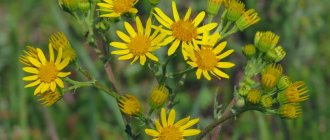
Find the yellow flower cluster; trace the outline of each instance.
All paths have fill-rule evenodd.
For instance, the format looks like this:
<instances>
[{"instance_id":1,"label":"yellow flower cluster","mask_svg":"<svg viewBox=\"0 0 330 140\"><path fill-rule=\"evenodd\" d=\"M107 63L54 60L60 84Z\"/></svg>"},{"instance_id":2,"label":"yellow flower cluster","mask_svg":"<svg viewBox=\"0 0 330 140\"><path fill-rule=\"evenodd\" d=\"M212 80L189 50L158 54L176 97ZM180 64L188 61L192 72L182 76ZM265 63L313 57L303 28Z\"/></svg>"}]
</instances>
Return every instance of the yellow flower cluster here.
<instances>
[{"instance_id":1,"label":"yellow flower cluster","mask_svg":"<svg viewBox=\"0 0 330 140\"><path fill-rule=\"evenodd\" d=\"M36 48L29 46L27 48L23 53L20 58L20 62L24 65L23 71L33 75L26 76L22 79L25 81L31 82L25 86L25 88L37 86L34 91L34 95L39 96L44 105L49 106L53 104L61 98L59 91L58 93L58 88L64 88L64 84L62 78L66 77L72 73L70 72L63 72L62 70L69 65L70 61L75 58L75 53L71 47L67 45L68 41L63 33L57 33L52 35L51 40L48 46L49 54L48 60L44 53L40 48ZM55 40L54 36L58 36L56 35L61 35L61 37ZM57 56L55 59L54 48L57 52ZM62 44L66 41L66 45ZM69 49L71 53L67 53Z\"/></svg>"}]
</instances>

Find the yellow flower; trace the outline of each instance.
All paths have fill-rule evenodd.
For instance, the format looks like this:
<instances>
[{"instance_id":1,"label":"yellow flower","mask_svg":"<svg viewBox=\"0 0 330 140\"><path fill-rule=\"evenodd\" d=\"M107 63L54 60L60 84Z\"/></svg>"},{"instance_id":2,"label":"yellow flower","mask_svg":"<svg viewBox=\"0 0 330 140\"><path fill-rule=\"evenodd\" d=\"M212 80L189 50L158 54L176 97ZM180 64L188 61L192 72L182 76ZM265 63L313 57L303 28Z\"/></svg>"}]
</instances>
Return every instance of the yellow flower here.
<instances>
[{"instance_id":1,"label":"yellow flower","mask_svg":"<svg viewBox=\"0 0 330 140\"><path fill-rule=\"evenodd\" d=\"M309 90L305 87L305 83L303 81L299 81L292 84L284 91L279 94L278 99L281 103L293 103L302 102L308 100L309 96L310 95L306 95L308 91Z\"/></svg>"},{"instance_id":2,"label":"yellow flower","mask_svg":"<svg viewBox=\"0 0 330 140\"><path fill-rule=\"evenodd\" d=\"M261 51L263 52L267 52L269 49L274 48L277 44L279 40L279 36L274 33L270 31L265 31L267 32L257 32L254 39L256 47Z\"/></svg>"},{"instance_id":3,"label":"yellow flower","mask_svg":"<svg viewBox=\"0 0 330 140\"><path fill-rule=\"evenodd\" d=\"M226 15L225 17L229 20L231 21L235 21L239 19L245 11L245 4L242 2L238 0L225 0L224 3L225 6L227 10Z\"/></svg>"},{"instance_id":4,"label":"yellow flower","mask_svg":"<svg viewBox=\"0 0 330 140\"><path fill-rule=\"evenodd\" d=\"M118 60L126 60L133 59L131 63L133 63L139 59L140 59L140 65L144 65L147 57L152 60L154 61L158 61L157 57L150 52L152 52L160 48L160 44L159 43L164 39L166 35L164 34L158 34L159 30L154 31L152 35L151 32L151 26L152 26L150 17L149 19L148 19L146 24L146 28L144 29L140 19L139 17L136 17L137 33L130 24L126 22L124 24L126 29L129 34L129 35L124 34L123 32L119 31L116 32L117 34L125 43L119 42L111 42L110 45L121 50L112 51L112 54L119 55L121 55Z\"/></svg>"},{"instance_id":5,"label":"yellow flower","mask_svg":"<svg viewBox=\"0 0 330 140\"><path fill-rule=\"evenodd\" d=\"M250 44L249 44L245 46L244 46L243 50L243 54L248 58L254 57L256 53L256 47L254 45Z\"/></svg>"},{"instance_id":6,"label":"yellow flower","mask_svg":"<svg viewBox=\"0 0 330 140\"><path fill-rule=\"evenodd\" d=\"M50 38L49 37L49 42L52 44L53 48L57 51L60 49L58 48L62 48L63 52L62 56L64 57L62 58L69 58L70 60L71 61L75 59L76 57L76 53L72 47L71 46L71 45L66 36L63 32L60 32L52 34Z\"/></svg>"},{"instance_id":7,"label":"yellow flower","mask_svg":"<svg viewBox=\"0 0 330 140\"><path fill-rule=\"evenodd\" d=\"M64 88L64 86L63 81L60 79L71 74L71 72L61 72L69 63L69 58L64 58L63 60L62 53L62 48L59 49L58 54L56 60L54 58L54 53L53 48L51 44L49 44L49 62L46 58L42 50L38 48L37 49L36 48L38 57L36 58L31 57L27 57L27 58L32 65L33 66L28 66L23 68L23 71L33 74L32 76L27 76L22 79L25 81L35 81L25 86L25 88L29 87L38 86L35 90L34 93L35 95L39 93L43 93L46 91L50 90L54 92L55 92L57 85L62 88Z\"/></svg>"},{"instance_id":8,"label":"yellow flower","mask_svg":"<svg viewBox=\"0 0 330 140\"><path fill-rule=\"evenodd\" d=\"M158 108L162 106L166 101L168 97L169 93L168 89L165 86L161 85L157 85L159 86L155 86L151 93L150 98L150 105L156 108Z\"/></svg>"},{"instance_id":9,"label":"yellow flower","mask_svg":"<svg viewBox=\"0 0 330 140\"><path fill-rule=\"evenodd\" d=\"M253 89L249 91L247 97L247 101L251 102L251 103L255 104L259 103L261 96L261 92L260 91L256 89Z\"/></svg>"},{"instance_id":10,"label":"yellow flower","mask_svg":"<svg viewBox=\"0 0 330 140\"><path fill-rule=\"evenodd\" d=\"M285 104L280 107L278 111L279 111L279 113L282 117L290 119L294 119L298 117L302 113L301 110L301 106L298 104L294 104L294 103L292 104Z\"/></svg>"},{"instance_id":11,"label":"yellow flower","mask_svg":"<svg viewBox=\"0 0 330 140\"><path fill-rule=\"evenodd\" d=\"M197 119L190 120L190 116L187 117L175 123L174 123L176 118L176 114L174 109L171 109L168 118L166 116L166 112L164 108L162 108L161 111L161 124L158 118L155 121L156 130L152 129L145 129L145 133L150 136L155 137L153 140L182 140L185 138L184 137L196 135L200 133L201 131L197 129L186 129L194 125L199 122L199 121L198 117Z\"/></svg>"},{"instance_id":12,"label":"yellow flower","mask_svg":"<svg viewBox=\"0 0 330 140\"><path fill-rule=\"evenodd\" d=\"M220 8L223 1L224 0L208 0L208 6L206 11L208 12L206 13L213 15L213 16L218 14Z\"/></svg>"},{"instance_id":13,"label":"yellow flower","mask_svg":"<svg viewBox=\"0 0 330 140\"><path fill-rule=\"evenodd\" d=\"M193 20L190 19L192 9L190 7L183 18L180 18L180 16L178 13L176 4L173 0L172 3L172 8L174 20L170 19L162 10L156 7L155 9L155 13L154 15L158 22L167 28L161 31L165 33L170 36L166 38L162 44L165 45L169 43L173 42L168 51L168 56L172 55L176 51L180 44L182 44L182 53L184 57L184 59L187 59L187 53L185 50L185 48L194 46L191 44L196 44L198 43L197 38L201 38L200 34L207 32L213 29L217 26L217 23L213 23L207 24L201 27L198 27L203 20L205 16L205 12L201 12L197 15L195 19Z\"/></svg>"},{"instance_id":14,"label":"yellow flower","mask_svg":"<svg viewBox=\"0 0 330 140\"><path fill-rule=\"evenodd\" d=\"M31 46L27 46L27 50L24 50L23 52L24 54L19 57L21 63L27 66L33 66L33 65L29 60L28 58L31 57L36 59L38 58L37 49Z\"/></svg>"},{"instance_id":15,"label":"yellow flower","mask_svg":"<svg viewBox=\"0 0 330 140\"><path fill-rule=\"evenodd\" d=\"M62 96L58 91L52 92L54 91L46 91L46 92L40 95L39 95L40 97L39 101L43 103L42 104L46 106L50 106L52 105L62 98Z\"/></svg>"},{"instance_id":16,"label":"yellow flower","mask_svg":"<svg viewBox=\"0 0 330 140\"><path fill-rule=\"evenodd\" d=\"M140 113L141 109L141 105L137 98L135 96L129 95L124 95L126 96L121 96L118 101L119 106L121 111L126 114L130 116L137 115Z\"/></svg>"},{"instance_id":17,"label":"yellow flower","mask_svg":"<svg viewBox=\"0 0 330 140\"><path fill-rule=\"evenodd\" d=\"M278 81L282 74L283 69L281 65L279 64L272 64L270 65L266 68L265 69L262 73L261 76L261 82L264 88L267 89L271 89L275 87L277 85Z\"/></svg>"},{"instance_id":18,"label":"yellow flower","mask_svg":"<svg viewBox=\"0 0 330 140\"><path fill-rule=\"evenodd\" d=\"M274 48L272 48L266 52L266 57L267 59L275 62L279 62L280 61L285 57L286 53L282 46L278 46Z\"/></svg>"},{"instance_id":19,"label":"yellow flower","mask_svg":"<svg viewBox=\"0 0 330 140\"><path fill-rule=\"evenodd\" d=\"M135 14L139 11L133 6L139 1L137 0L104 0L104 2L97 3L97 5L101 8L97 10L99 10L105 13L101 13L100 17L105 17L114 18L122 16L123 14L130 13Z\"/></svg>"},{"instance_id":20,"label":"yellow flower","mask_svg":"<svg viewBox=\"0 0 330 140\"><path fill-rule=\"evenodd\" d=\"M194 47L195 49L191 48L187 48L189 60L186 62L192 67L197 67L197 69L196 73L197 79L200 79L202 74L207 80L211 80L211 78L209 74L209 72L213 75L220 79L221 79L221 77L229 79L229 75L218 69L223 68L230 68L236 65L230 62L222 62L221 60L228 56L229 55L235 51L231 49L223 53L221 53L226 46L227 42L223 42L214 47L216 41L213 40L218 40L217 38L221 36L215 34L210 37L208 37L207 33L205 33L202 38L202 42L208 42L203 45ZM211 37L213 36L219 36L217 37Z\"/></svg>"},{"instance_id":21,"label":"yellow flower","mask_svg":"<svg viewBox=\"0 0 330 140\"><path fill-rule=\"evenodd\" d=\"M260 21L260 17L259 17L257 12L253 9L251 9L247 11L243 13L243 14L236 22L236 26L242 31L251 26L259 22Z\"/></svg>"},{"instance_id":22,"label":"yellow flower","mask_svg":"<svg viewBox=\"0 0 330 140\"><path fill-rule=\"evenodd\" d=\"M283 90L290 86L292 83L292 82L288 76L284 75L279 79L277 86L279 90Z\"/></svg>"}]
</instances>

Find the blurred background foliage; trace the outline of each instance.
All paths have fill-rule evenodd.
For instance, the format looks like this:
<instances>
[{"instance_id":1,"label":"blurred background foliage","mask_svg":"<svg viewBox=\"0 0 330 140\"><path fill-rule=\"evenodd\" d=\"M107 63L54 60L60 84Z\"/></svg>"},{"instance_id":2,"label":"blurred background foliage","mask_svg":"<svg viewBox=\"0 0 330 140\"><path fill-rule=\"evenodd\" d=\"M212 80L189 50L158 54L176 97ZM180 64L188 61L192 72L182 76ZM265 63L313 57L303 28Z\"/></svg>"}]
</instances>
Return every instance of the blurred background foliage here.
<instances>
[{"instance_id":1,"label":"blurred background foliage","mask_svg":"<svg viewBox=\"0 0 330 140\"><path fill-rule=\"evenodd\" d=\"M240 78L246 61L241 53L241 48L244 44L252 43L255 32L259 30L271 30L281 36L280 42L287 52L287 56L282 63L285 68L285 72L294 80L302 80L306 82L310 91L310 100L303 104L303 116L295 120L284 120L276 116L269 116L256 112L246 113L231 121L222 128L220 139L242 139L246 140L255 139L267 140L272 139L322 140L330 138L330 112L329 108L330 90L330 42L329 38L330 0L244 0L248 7L257 9L262 19L260 23L242 33L236 34L230 37L228 46L235 49L236 53L229 58L238 65L229 72L232 76L231 80L196 81L194 76L190 75L183 87L176 87L178 78L169 82L169 86L174 86L178 94L179 104L175 106L179 116L191 115L193 117L200 117L202 121L199 125L204 126L212 120L213 102L216 93L218 93L218 101L225 106L232 97L233 88ZM84 33L71 16L60 9L56 0L0 0L0 7L0 136L0 140L12 139L16 140L25 139L108 139L120 140L126 138L123 130L125 125L120 115L115 102L112 98L92 88L79 89L71 94L66 94L63 100L50 107L43 107L34 96L31 89L24 89L22 66L18 61L19 56L26 45L31 45L46 49L48 38L54 32L63 31L68 35L73 47L77 50L80 62L99 79L110 86L109 80L106 76L103 64L97 57L96 53L85 44ZM136 64L130 65L125 62L110 60L113 65L115 76L119 89L122 93L129 92L137 96L140 100L145 101L156 83L148 69ZM206 0L177 0L180 4L181 14L185 13L188 6L192 6L195 12L206 9ZM138 4L139 15L148 15L150 8L146 0L141 0ZM180 61L172 61L171 71L184 70L185 64ZM169 7L171 2L163 0L160 7ZM112 31L122 27L122 23L120 22L113 27ZM84 80L80 75L73 73L72 78ZM99 43L100 46L107 46L108 43ZM147 103L142 104L146 107Z\"/></svg>"}]
</instances>

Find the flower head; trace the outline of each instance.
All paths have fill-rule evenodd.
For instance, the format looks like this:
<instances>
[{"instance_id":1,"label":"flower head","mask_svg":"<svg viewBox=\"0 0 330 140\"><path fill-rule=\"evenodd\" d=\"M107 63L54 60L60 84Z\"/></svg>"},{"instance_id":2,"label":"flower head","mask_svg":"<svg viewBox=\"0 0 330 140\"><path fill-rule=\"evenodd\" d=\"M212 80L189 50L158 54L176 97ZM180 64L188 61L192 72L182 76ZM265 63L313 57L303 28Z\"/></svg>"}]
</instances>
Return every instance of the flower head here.
<instances>
[{"instance_id":1,"label":"flower head","mask_svg":"<svg viewBox=\"0 0 330 140\"><path fill-rule=\"evenodd\" d=\"M252 25L253 25L260 21L260 17L259 17L257 12L253 9L249 9L248 11L244 12L242 16L236 21L236 24L239 29L239 30L243 31L244 30Z\"/></svg>"},{"instance_id":2,"label":"flower head","mask_svg":"<svg viewBox=\"0 0 330 140\"><path fill-rule=\"evenodd\" d=\"M168 54L169 56L175 53L180 44L182 44L182 53L184 57L186 60L188 55L186 51L185 51L187 47L193 47L192 43L193 44L197 44L197 38L201 38L200 34L207 32L213 29L217 26L217 23L212 23L199 27L205 16L205 12L201 12L197 15L195 19L193 20L190 19L191 13L191 8L189 8L186 14L183 18L180 18L180 15L178 14L177 7L175 1L172 1L172 8L174 20L170 19L161 9L157 8L155 8L155 13L154 15L158 22L163 25L166 29L161 30L165 33L170 36L166 38L162 44L165 45L169 43L173 42L169 48L168 50Z\"/></svg>"},{"instance_id":3,"label":"flower head","mask_svg":"<svg viewBox=\"0 0 330 140\"><path fill-rule=\"evenodd\" d=\"M69 63L69 58L63 58L62 53L62 48L59 49L56 60L54 58L54 53L53 48L51 44L49 44L49 60L47 60L42 50L38 48L36 48L38 57L37 58L33 57L27 57L31 66L27 66L23 68L23 71L33 74L34 75L24 77L23 80L26 81L35 81L25 86L25 88L30 87L37 86L37 87L34 92L35 95L49 90L53 92L55 92L57 85L62 88L64 88L64 86L63 81L60 79L71 74L71 72L64 72L60 71L63 70Z\"/></svg>"},{"instance_id":4,"label":"flower head","mask_svg":"<svg viewBox=\"0 0 330 140\"><path fill-rule=\"evenodd\" d=\"M159 86L155 86L151 93L150 98L150 105L156 108L158 108L162 106L166 101L168 97L169 93L168 89L164 86L160 85Z\"/></svg>"},{"instance_id":5,"label":"flower head","mask_svg":"<svg viewBox=\"0 0 330 140\"><path fill-rule=\"evenodd\" d=\"M27 50L24 50L23 52L24 54L19 57L20 62L25 65L28 66L33 66L33 64L29 61L29 57L33 58L38 59L38 56L37 49L31 46L27 46Z\"/></svg>"},{"instance_id":6,"label":"flower head","mask_svg":"<svg viewBox=\"0 0 330 140\"><path fill-rule=\"evenodd\" d=\"M49 90L50 91L46 91L45 93L39 95L40 99L38 100L43 103L42 104L46 106L50 106L57 102L58 101L62 98L62 95L57 91L54 92Z\"/></svg>"},{"instance_id":7,"label":"flower head","mask_svg":"<svg viewBox=\"0 0 330 140\"><path fill-rule=\"evenodd\" d=\"M296 103L308 100L309 96L307 94L308 90L305 86L305 83L303 81L299 81L292 84L284 91L279 94L278 99L281 103Z\"/></svg>"},{"instance_id":8,"label":"flower head","mask_svg":"<svg viewBox=\"0 0 330 140\"><path fill-rule=\"evenodd\" d=\"M257 32L254 39L256 47L262 52L266 52L271 48L275 47L277 44L279 40L279 36L274 33L270 31L265 31L267 32Z\"/></svg>"},{"instance_id":9,"label":"flower head","mask_svg":"<svg viewBox=\"0 0 330 140\"><path fill-rule=\"evenodd\" d=\"M78 9L78 1L76 0L58 0L59 4L63 9L64 10L70 13Z\"/></svg>"},{"instance_id":10,"label":"flower head","mask_svg":"<svg viewBox=\"0 0 330 140\"><path fill-rule=\"evenodd\" d=\"M276 86L279 79L282 74L283 69L281 65L279 64L272 64L270 65L266 68L265 69L262 73L261 76L261 82L264 88L267 89L271 89L275 87Z\"/></svg>"},{"instance_id":11,"label":"flower head","mask_svg":"<svg viewBox=\"0 0 330 140\"><path fill-rule=\"evenodd\" d=\"M278 111L281 116L285 118L292 119L294 119L298 117L302 113L301 110L301 106L298 104L294 104L294 103L292 104L285 104L281 106L280 107Z\"/></svg>"},{"instance_id":12,"label":"flower head","mask_svg":"<svg viewBox=\"0 0 330 140\"><path fill-rule=\"evenodd\" d=\"M124 95L126 96L121 96L119 99L118 103L121 111L127 115L131 116L138 115L141 111L141 105L137 98L135 96L129 95Z\"/></svg>"},{"instance_id":13,"label":"flower head","mask_svg":"<svg viewBox=\"0 0 330 140\"><path fill-rule=\"evenodd\" d=\"M59 51L59 48L62 48L63 52L62 56L64 57L62 58L69 58L70 60L71 61L75 59L76 59L76 53L75 51L71 46L70 42L69 42L67 37L66 36L63 32L60 32L52 34L49 40L49 41L52 45L55 50L58 51Z\"/></svg>"},{"instance_id":14,"label":"flower head","mask_svg":"<svg viewBox=\"0 0 330 140\"><path fill-rule=\"evenodd\" d=\"M279 89L280 90L286 89L288 87L292 84L292 82L288 76L284 75L279 79L277 86Z\"/></svg>"},{"instance_id":15,"label":"flower head","mask_svg":"<svg viewBox=\"0 0 330 140\"><path fill-rule=\"evenodd\" d=\"M256 52L256 47L253 45L251 44L247 44L249 45L244 46L243 50L243 54L248 58L252 58L251 57L255 56Z\"/></svg>"},{"instance_id":16,"label":"flower head","mask_svg":"<svg viewBox=\"0 0 330 140\"><path fill-rule=\"evenodd\" d=\"M175 123L176 115L174 108L170 110L168 118L166 116L166 112L164 108L162 108L161 111L161 117L160 115L161 123L157 118L155 122L156 129L145 129L145 132L147 135L155 137L154 140L182 140L187 136L191 136L196 135L200 133L200 130L196 129L187 129L190 127L194 125L199 122L199 118L190 120L189 116Z\"/></svg>"},{"instance_id":17,"label":"flower head","mask_svg":"<svg viewBox=\"0 0 330 140\"><path fill-rule=\"evenodd\" d=\"M238 0L225 0L224 3L225 6L227 10L226 15L225 17L229 20L231 21L235 21L239 19L245 11L245 4L242 2Z\"/></svg>"},{"instance_id":18,"label":"flower head","mask_svg":"<svg viewBox=\"0 0 330 140\"><path fill-rule=\"evenodd\" d=\"M101 8L97 10L99 10L105 13L101 13L100 17L104 17L115 18L122 16L123 14L130 13L135 14L139 11L133 6L139 1L137 0L104 0L104 2L97 3L97 5Z\"/></svg>"},{"instance_id":19,"label":"flower head","mask_svg":"<svg viewBox=\"0 0 330 140\"><path fill-rule=\"evenodd\" d=\"M262 97L261 95L260 101L261 105L266 108L270 108L273 104L273 100L271 96L269 95L263 95Z\"/></svg>"},{"instance_id":20,"label":"flower head","mask_svg":"<svg viewBox=\"0 0 330 140\"><path fill-rule=\"evenodd\" d=\"M261 97L261 93L260 90L254 89L253 89L249 91L247 95L247 101L251 102L251 103L255 104L259 103Z\"/></svg>"},{"instance_id":21,"label":"flower head","mask_svg":"<svg viewBox=\"0 0 330 140\"><path fill-rule=\"evenodd\" d=\"M121 50L112 51L112 54L119 55L121 55L118 60L126 60L133 59L131 63L133 63L139 59L140 59L140 64L143 65L145 64L147 58L148 58L154 61L158 61L158 59L154 54L153 56L152 52L160 48L160 44L159 43L165 38L165 34L159 34L159 30L155 30L152 35L151 32L151 26L152 26L150 17L149 19L148 19L146 24L146 28L144 29L140 19L137 15L136 19L137 31L137 33L130 24L126 22L124 24L126 29L129 34L128 36L124 33L120 31L116 31L117 35L126 43L118 42L111 42L110 45Z\"/></svg>"},{"instance_id":22,"label":"flower head","mask_svg":"<svg viewBox=\"0 0 330 140\"><path fill-rule=\"evenodd\" d=\"M224 49L226 46L227 42L225 42L219 43L216 47L214 39L218 40L216 39L218 38L207 37L209 36L205 33L202 40L204 42L209 42L205 44L200 46L195 46L194 48L196 49L191 48L187 48L188 55L189 59L187 62L189 65L195 68L196 66L197 70L196 73L197 79L200 79L202 74L207 80L211 80L211 78L209 74L209 72L213 75L220 79L221 78L229 78L229 75L228 75L220 70L218 69L223 68L230 68L236 65L230 62L222 62L221 60L230 55L235 50L231 49L223 53L221 53Z\"/></svg>"},{"instance_id":23,"label":"flower head","mask_svg":"<svg viewBox=\"0 0 330 140\"><path fill-rule=\"evenodd\" d=\"M278 46L274 48L272 48L266 52L266 55L267 59L272 60L270 61L278 62L280 61L285 57L286 53L283 48L282 46Z\"/></svg>"}]
</instances>

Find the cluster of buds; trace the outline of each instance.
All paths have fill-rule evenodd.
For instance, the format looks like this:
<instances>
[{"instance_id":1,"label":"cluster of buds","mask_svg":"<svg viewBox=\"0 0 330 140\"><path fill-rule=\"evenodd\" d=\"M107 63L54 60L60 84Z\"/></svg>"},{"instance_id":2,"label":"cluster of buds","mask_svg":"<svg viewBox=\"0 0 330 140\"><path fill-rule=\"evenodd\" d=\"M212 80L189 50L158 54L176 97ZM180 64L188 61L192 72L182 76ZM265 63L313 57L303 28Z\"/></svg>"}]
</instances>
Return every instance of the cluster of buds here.
<instances>
[{"instance_id":1,"label":"cluster of buds","mask_svg":"<svg viewBox=\"0 0 330 140\"><path fill-rule=\"evenodd\" d=\"M279 40L279 36L274 33L270 31L264 32L257 32L254 40L254 44L250 44L243 47L243 53L249 61L250 67L246 67L247 72L248 78L245 78L245 81L240 84L240 88L238 92L240 97L240 99L244 100L246 107L253 107L260 111L269 113L273 113L280 116L284 118L293 119L299 117L301 113L301 108L300 103L304 101L308 100L309 96L307 94L308 91L303 81L292 82L288 76L283 74L283 67L278 63L285 57L286 53L282 47L278 45ZM252 67L260 68L262 70L258 71ZM253 79L260 79L258 80L251 80Z\"/></svg>"},{"instance_id":2,"label":"cluster of buds","mask_svg":"<svg viewBox=\"0 0 330 140\"><path fill-rule=\"evenodd\" d=\"M87 13L85 12L89 11L91 5L89 1L90 0L58 0L58 2L61 8L65 11L71 14L75 14L73 13L78 12Z\"/></svg>"}]
</instances>

